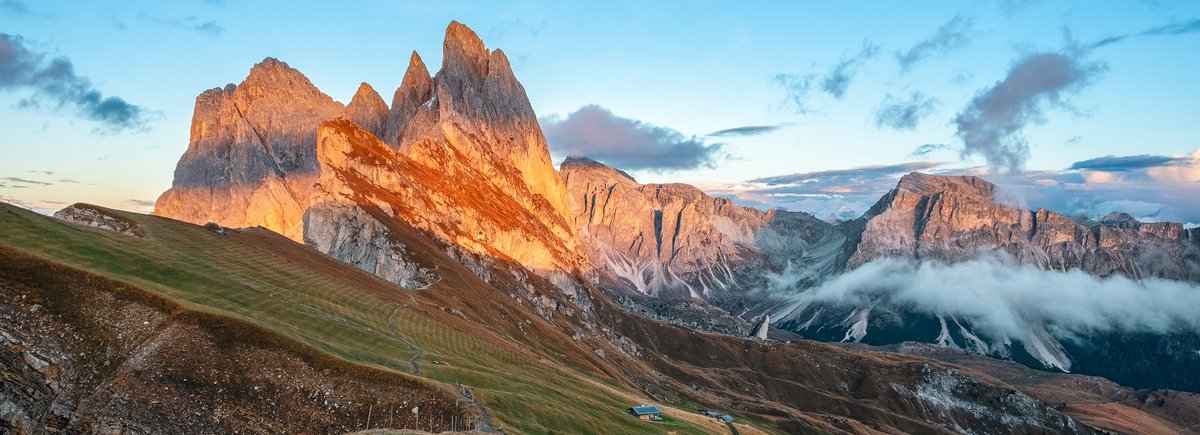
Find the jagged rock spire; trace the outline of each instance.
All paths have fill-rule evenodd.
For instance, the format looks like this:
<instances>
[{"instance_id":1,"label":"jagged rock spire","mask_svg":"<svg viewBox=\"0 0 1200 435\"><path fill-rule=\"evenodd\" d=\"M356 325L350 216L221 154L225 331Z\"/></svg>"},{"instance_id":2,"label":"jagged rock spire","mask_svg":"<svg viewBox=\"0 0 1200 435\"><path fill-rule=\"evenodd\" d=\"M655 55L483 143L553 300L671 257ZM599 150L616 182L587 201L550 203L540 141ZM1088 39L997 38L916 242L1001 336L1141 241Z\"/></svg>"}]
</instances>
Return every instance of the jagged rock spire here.
<instances>
[{"instance_id":1,"label":"jagged rock spire","mask_svg":"<svg viewBox=\"0 0 1200 435\"><path fill-rule=\"evenodd\" d=\"M388 114L385 132L382 138L384 142L394 147L398 146L400 137L421 105L432 98L433 90L433 81L426 66L417 52L413 51L401 84L394 93L390 110Z\"/></svg>"},{"instance_id":2,"label":"jagged rock spire","mask_svg":"<svg viewBox=\"0 0 1200 435\"><path fill-rule=\"evenodd\" d=\"M389 113L388 107L380 95L368 84L363 81L347 107L345 117L358 125L365 130L379 137L383 137L385 124Z\"/></svg>"}]
</instances>

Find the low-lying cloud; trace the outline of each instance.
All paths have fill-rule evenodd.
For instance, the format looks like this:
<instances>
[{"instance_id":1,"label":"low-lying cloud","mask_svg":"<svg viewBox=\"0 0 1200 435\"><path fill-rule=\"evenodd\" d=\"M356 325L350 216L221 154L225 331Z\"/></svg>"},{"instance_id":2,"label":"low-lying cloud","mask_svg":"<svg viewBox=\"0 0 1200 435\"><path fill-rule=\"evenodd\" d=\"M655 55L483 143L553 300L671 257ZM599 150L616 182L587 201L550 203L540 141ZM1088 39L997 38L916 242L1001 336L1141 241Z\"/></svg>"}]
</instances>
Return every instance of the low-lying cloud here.
<instances>
[{"instance_id":1,"label":"low-lying cloud","mask_svg":"<svg viewBox=\"0 0 1200 435\"><path fill-rule=\"evenodd\" d=\"M799 290L791 287L801 278L793 271L775 278L771 290L777 295L790 294L792 300L819 303L844 304L865 308L952 317L969 322L975 332L1027 341L1029 332L1045 330L1060 339L1114 332L1163 334L1200 331L1200 319L1194 308L1200 305L1200 287L1184 282L1153 278L1136 281L1121 276L1098 278L1078 270L1049 271L1014 263L1005 257L987 257L953 264L930 261L917 262L897 259L875 260L809 289Z\"/></svg>"},{"instance_id":2,"label":"low-lying cloud","mask_svg":"<svg viewBox=\"0 0 1200 435\"><path fill-rule=\"evenodd\" d=\"M906 72L918 64L931 57L943 56L954 51L964 48L970 44L975 33L974 28L974 18L967 16L957 15L941 26L931 35L921 41L906 51L896 51L895 56L901 67L901 72Z\"/></svg>"},{"instance_id":3,"label":"low-lying cloud","mask_svg":"<svg viewBox=\"0 0 1200 435\"><path fill-rule=\"evenodd\" d=\"M938 105L938 100L926 96L920 92L913 92L907 98L895 97L889 93L881 103L874 113L875 124L879 128L885 127L897 130L915 130L921 120L935 112Z\"/></svg>"},{"instance_id":4,"label":"low-lying cloud","mask_svg":"<svg viewBox=\"0 0 1200 435\"><path fill-rule=\"evenodd\" d=\"M962 157L980 155L991 168L1013 172L1021 170L1029 158L1030 146L1022 134L1027 126L1045 123L1045 111L1050 108L1068 106L1067 98L1092 83L1105 68L1104 64L1086 61L1084 51L1069 50L1059 53L1034 53L1019 59L1010 69L1004 78L990 87L980 91L954 119L956 134L963 142Z\"/></svg>"},{"instance_id":5,"label":"low-lying cloud","mask_svg":"<svg viewBox=\"0 0 1200 435\"><path fill-rule=\"evenodd\" d=\"M107 131L138 130L146 128L150 114L146 109L129 103L120 97L110 96L106 97L94 87L89 79L76 73L70 60L64 57L49 58L46 54L30 50L21 36L0 33L0 89L9 91L30 90L32 95L18 103L18 108L34 109L46 106L56 109L70 108L83 118L100 123Z\"/></svg>"},{"instance_id":6,"label":"low-lying cloud","mask_svg":"<svg viewBox=\"0 0 1200 435\"><path fill-rule=\"evenodd\" d=\"M564 117L553 115L539 119L552 154L563 157L570 156L585 156L623 170L669 171L713 167L725 156L723 143L706 141L694 136L686 136L676 130L618 116L598 105L587 105Z\"/></svg>"}]
</instances>

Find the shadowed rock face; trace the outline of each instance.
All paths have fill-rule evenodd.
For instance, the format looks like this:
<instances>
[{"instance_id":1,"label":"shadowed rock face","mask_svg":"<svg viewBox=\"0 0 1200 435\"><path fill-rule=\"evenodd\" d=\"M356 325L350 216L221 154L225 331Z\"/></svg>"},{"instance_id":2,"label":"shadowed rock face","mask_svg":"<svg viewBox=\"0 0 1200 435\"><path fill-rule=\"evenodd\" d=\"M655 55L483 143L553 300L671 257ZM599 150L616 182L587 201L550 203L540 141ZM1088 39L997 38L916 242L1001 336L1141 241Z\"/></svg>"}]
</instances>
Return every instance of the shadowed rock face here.
<instances>
[{"instance_id":1,"label":"shadowed rock face","mask_svg":"<svg viewBox=\"0 0 1200 435\"><path fill-rule=\"evenodd\" d=\"M1019 262L1050 270L1079 269L1100 277L1118 274L1135 278L1156 277L1196 282L1200 279L1200 264L1194 232L1187 231L1179 223L1141 223L1127 215L1115 213L1097 222L1078 222L1064 215L1043 209L1029 210L1005 204L992 183L976 177L938 176L913 173L902 178L897 187L886 195L860 220L866 223L847 265L852 268L876 258L893 257L941 261L951 263L978 257L982 253L1001 251L1010 255Z\"/></svg>"},{"instance_id":2,"label":"shadowed rock face","mask_svg":"<svg viewBox=\"0 0 1200 435\"><path fill-rule=\"evenodd\" d=\"M300 221L317 168L315 148L316 126L319 122L342 114L343 106L318 90L300 72L273 58L268 58L255 66L241 85L210 89L197 97L188 148L177 164L173 186L157 200L154 214L199 224L211 222L230 227L262 226L299 241L301 230Z\"/></svg>"}]
</instances>

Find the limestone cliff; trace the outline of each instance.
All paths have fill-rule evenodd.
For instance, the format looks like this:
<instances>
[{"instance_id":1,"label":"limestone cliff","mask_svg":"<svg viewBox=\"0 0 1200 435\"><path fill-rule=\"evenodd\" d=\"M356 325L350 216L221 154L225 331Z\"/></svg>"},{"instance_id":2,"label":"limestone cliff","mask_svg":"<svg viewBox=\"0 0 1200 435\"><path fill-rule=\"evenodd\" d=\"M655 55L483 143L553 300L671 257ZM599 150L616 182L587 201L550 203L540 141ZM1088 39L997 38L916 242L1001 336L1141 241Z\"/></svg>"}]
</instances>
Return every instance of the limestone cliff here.
<instances>
[{"instance_id":1,"label":"limestone cliff","mask_svg":"<svg viewBox=\"0 0 1200 435\"><path fill-rule=\"evenodd\" d=\"M241 84L211 89L197 97L188 147L175 169L173 186L157 199L154 214L199 224L211 222L230 227L262 226L297 240L301 237L301 219L317 169L315 148L316 126L319 122L342 115L344 106L321 92L300 72L273 58L268 58L252 68L249 75Z\"/></svg>"},{"instance_id":2,"label":"limestone cliff","mask_svg":"<svg viewBox=\"0 0 1200 435\"><path fill-rule=\"evenodd\" d=\"M603 272L600 276L607 286L643 294L703 298L717 291L748 290L767 268L778 267L789 261L826 264L839 253L841 240L828 224L806 214L777 211L766 212L733 204L729 199L712 197L687 184L640 184L627 174L589 159L572 157L565 159L559 170L570 194L571 220L577 229L592 264Z\"/></svg>"}]
</instances>

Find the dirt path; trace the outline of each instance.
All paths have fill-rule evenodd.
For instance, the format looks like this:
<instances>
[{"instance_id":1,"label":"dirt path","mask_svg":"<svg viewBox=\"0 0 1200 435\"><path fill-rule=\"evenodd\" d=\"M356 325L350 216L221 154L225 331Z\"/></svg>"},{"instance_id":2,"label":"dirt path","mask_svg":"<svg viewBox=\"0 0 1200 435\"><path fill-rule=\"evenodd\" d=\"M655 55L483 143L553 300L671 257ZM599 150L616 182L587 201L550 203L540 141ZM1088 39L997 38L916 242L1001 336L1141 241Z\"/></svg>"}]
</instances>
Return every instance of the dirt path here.
<instances>
[{"instance_id":1,"label":"dirt path","mask_svg":"<svg viewBox=\"0 0 1200 435\"><path fill-rule=\"evenodd\" d=\"M389 314L388 319L389 332L394 338L412 349L413 353L409 359L412 375L420 376L420 366L417 359L425 354L424 349L405 339L401 336L395 323L395 315L402 309L415 302L415 298L409 295L411 299L409 303L398 306Z\"/></svg>"}]
</instances>

